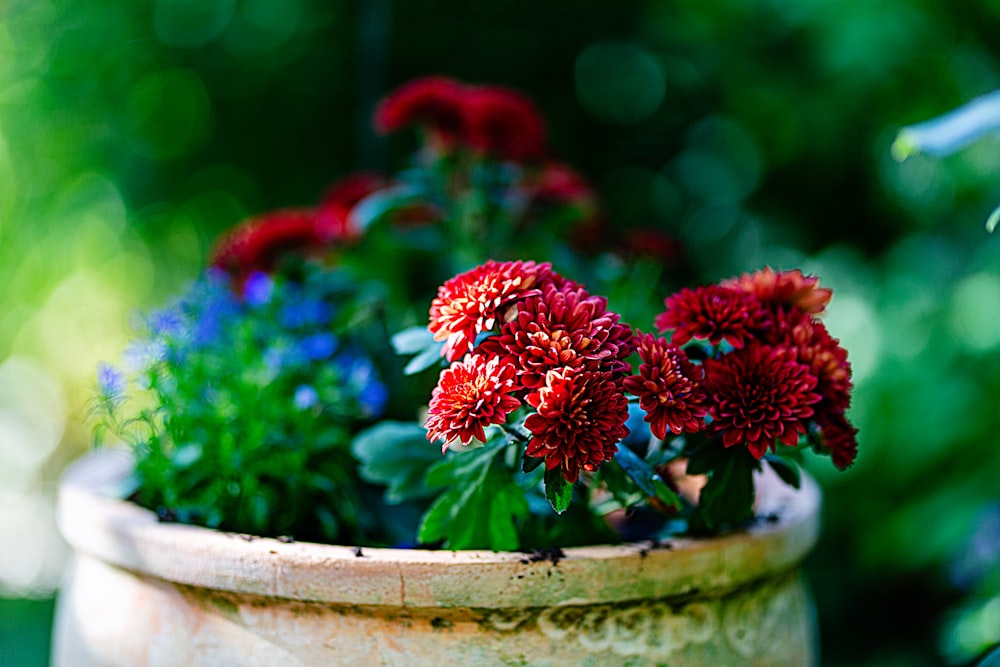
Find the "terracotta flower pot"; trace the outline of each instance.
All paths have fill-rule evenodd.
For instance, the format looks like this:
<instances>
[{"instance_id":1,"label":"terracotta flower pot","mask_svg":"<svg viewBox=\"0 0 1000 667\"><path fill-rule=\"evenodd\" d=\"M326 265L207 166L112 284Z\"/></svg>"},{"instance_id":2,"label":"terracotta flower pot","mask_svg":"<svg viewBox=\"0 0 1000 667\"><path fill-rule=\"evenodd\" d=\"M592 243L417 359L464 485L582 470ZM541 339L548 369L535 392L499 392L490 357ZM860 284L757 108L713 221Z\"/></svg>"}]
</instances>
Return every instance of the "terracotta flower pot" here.
<instances>
[{"instance_id":1,"label":"terracotta flower pot","mask_svg":"<svg viewBox=\"0 0 1000 667\"><path fill-rule=\"evenodd\" d=\"M561 557L515 553L374 549L295 543L227 534L192 526L159 523L153 513L106 494L130 470L131 460L120 452L103 451L80 459L65 475L60 489L59 522L76 555L58 603L53 649L55 666L337 665L672 665L814 665L816 650L814 614L798 568L817 538L820 493L810 478L796 492L765 476L759 484L758 513L769 518L741 533L710 539L677 539L663 545L635 544L567 549Z\"/></svg>"}]
</instances>

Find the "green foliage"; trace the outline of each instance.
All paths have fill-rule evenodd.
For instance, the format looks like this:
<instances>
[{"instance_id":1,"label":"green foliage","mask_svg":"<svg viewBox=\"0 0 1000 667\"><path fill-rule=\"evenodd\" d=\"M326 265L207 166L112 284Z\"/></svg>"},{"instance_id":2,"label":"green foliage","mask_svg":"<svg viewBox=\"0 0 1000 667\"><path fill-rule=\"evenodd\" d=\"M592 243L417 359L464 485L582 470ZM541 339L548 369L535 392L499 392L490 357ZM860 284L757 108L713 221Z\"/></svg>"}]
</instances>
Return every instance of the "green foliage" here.
<instances>
[{"instance_id":1,"label":"green foliage","mask_svg":"<svg viewBox=\"0 0 1000 667\"><path fill-rule=\"evenodd\" d=\"M564 513L569 507L573 498L573 484L569 483L563 476L560 470L558 468L545 471L544 479L545 495L553 510L558 514Z\"/></svg>"},{"instance_id":2,"label":"green foliage","mask_svg":"<svg viewBox=\"0 0 1000 667\"><path fill-rule=\"evenodd\" d=\"M514 480L510 470L503 461L504 442L498 439L492 443L460 453L453 453L428 471L425 482L428 486L445 489L431 505L421 522L418 534L419 541L426 544L440 543L449 549L487 548L498 551L517 549L519 545L516 522L527 517L529 509L524 490Z\"/></svg>"},{"instance_id":3,"label":"green foliage","mask_svg":"<svg viewBox=\"0 0 1000 667\"><path fill-rule=\"evenodd\" d=\"M623 444L620 444L614 460L642 492L647 496L656 498L663 504L665 509L675 511L680 509L681 503L676 494L667 486L662 478L652 467Z\"/></svg>"},{"instance_id":4,"label":"green foliage","mask_svg":"<svg viewBox=\"0 0 1000 667\"><path fill-rule=\"evenodd\" d=\"M239 532L331 541L365 540L373 522L362 496L349 446L354 431L383 412L388 392L364 347L374 342L360 316L369 311L366 293L337 273L306 265L271 278L259 273L249 279L241 297L221 275L208 273L170 307L148 317L143 334L127 352L124 363L131 376L110 368L102 368L101 387L94 409L100 433L127 441L136 453L137 501L167 518Z\"/></svg>"},{"instance_id":5,"label":"green foliage","mask_svg":"<svg viewBox=\"0 0 1000 667\"><path fill-rule=\"evenodd\" d=\"M430 466L440 461L441 453L427 442L425 429L416 423L408 422L382 421L359 433L351 444L351 451L360 464L359 473L365 481L386 487L383 498L386 503L392 505L414 500L423 500L433 495L435 490L427 485L424 478Z\"/></svg>"},{"instance_id":6,"label":"green foliage","mask_svg":"<svg viewBox=\"0 0 1000 667\"><path fill-rule=\"evenodd\" d=\"M753 505L754 495L753 472L759 464L743 447L723 448L719 441L704 447L697 460L693 456L688 465L688 474L708 474L708 481L701 491L698 502L689 521L690 530L696 534L713 534L725 528L743 525L753 517ZM704 449L710 449L712 453L705 453Z\"/></svg>"}]
</instances>

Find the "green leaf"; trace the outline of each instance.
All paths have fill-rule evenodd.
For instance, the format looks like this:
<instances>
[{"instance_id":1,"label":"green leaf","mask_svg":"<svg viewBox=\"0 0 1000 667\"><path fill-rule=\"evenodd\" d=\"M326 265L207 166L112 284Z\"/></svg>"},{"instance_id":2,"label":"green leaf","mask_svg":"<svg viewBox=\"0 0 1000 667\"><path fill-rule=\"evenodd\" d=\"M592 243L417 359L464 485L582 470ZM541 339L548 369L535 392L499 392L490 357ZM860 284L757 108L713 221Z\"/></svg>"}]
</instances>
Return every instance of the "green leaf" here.
<instances>
[{"instance_id":1,"label":"green leaf","mask_svg":"<svg viewBox=\"0 0 1000 667\"><path fill-rule=\"evenodd\" d=\"M356 436L351 446L352 453L361 464L359 474L365 481L386 486L385 501L390 504L430 497L435 491L425 483L425 476L433 465L444 460L438 448L427 441L425 429L417 424L405 422L384 421L363 431Z\"/></svg>"},{"instance_id":2,"label":"green leaf","mask_svg":"<svg viewBox=\"0 0 1000 667\"><path fill-rule=\"evenodd\" d=\"M627 507L641 500L643 496L641 491L633 480L627 474L617 460L612 460L601 466L599 470L600 479L614 499L623 507Z\"/></svg>"},{"instance_id":3,"label":"green leaf","mask_svg":"<svg viewBox=\"0 0 1000 667\"><path fill-rule=\"evenodd\" d=\"M544 463L544 458L540 458L524 455L522 458L522 463L521 470L525 473L531 473Z\"/></svg>"},{"instance_id":4,"label":"green leaf","mask_svg":"<svg viewBox=\"0 0 1000 667\"><path fill-rule=\"evenodd\" d=\"M391 343L395 352L400 355L415 354L424 350L435 343L433 335L426 326L413 326L398 332L392 336Z\"/></svg>"},{"instance_id":5,"label":"green leaf","mask_svg":"<svg viewBox=\"0 0 1000 667\"><path fill-rule=\"evenodd\" d=\"M723 464L727 458L727 450L718 440L708 440L697 447L691 454L687 462L686 471L687 475L697 475L708 474Z\"/></svg>"},{"instance_id":6,"label":"green leaf","mask_svg":"<svg viewBox=\"0 0 1000 667\"><path fill-rule=\"evenodd\" d=\"M643 492L646 496L655 497L668 506L676 509L680 508L680 501L676 494L666 485L658 473L647 463L626 446L619 445L615 458L625 472Z\"/></svg>"},{"instance_id":7,"label":"green leaf","mask_svg":"<svg viewBox=\"0 0 1000 667\"><path fill-rule=\"evenodd\" d=\"M428 483L448 485L423 516L418 533L420 543L431 544L442 541L446 548L455 549L489 548L495 550L512 550L518 548L517 521L525 518L529 512L524 490L516 484L515 473L504 465L502 453L504 448L502 441L483 448L450 455L446 461L435 465L428 475Z\"/></svg>"},{"instance_id":8,"label":"green leaf","mask_svg":"<svg viewBox=\"0 0 1000 667\"><path fill-rule=\"evenodd\" d=\"M414 188L403 185L392 187L384 188L362 199L352 210L352 217L357 220L362 232L393 210L414 202L420 201L419 194Z\"/></svg>"},{"instance_id":9,"label":"green leaf","mask_svg":"<svg viewBox=\"0 0 1000 667\"><path fill-rule=\"evenodd\" d=\"M801 473L799 468L794 462L772 454L766 454L765 459L782 481L796 489L800 488L801 482Z\"/></svg>"},{"instance_id":10,"label":"green leaf","mask_svg":"<svg viewBox=\"0 0 1000 667\"><path fill-rule=\"evenodd\" d=\"M1000 222L1000 205L998 205L992 212L988 218L986 224L986 230L991 233L992 233Z\"/></svg>"},{"instance_id":11,"label":"green leaf","mask_svg":"<svg viewBox=\"0 0 1000 667\"><path fill-rule=\"evenodd\" d=\"M403 371L405 375L412 375L423 371L440 362L442 357L440 353L440 344L435 343L435 345L424 350L408 362Z\"/></svg>"},{"instance_id":12,"label":"green leaf","mask_svg":"<svg viewBox=\"0 0 1000 667\"><path fill-rule=\"evenodd\" d=\"M404 367L404 374L411 375L420 372L439 362L441 358L441 350L444 342L434 341L433 334L425 327L415 326L403 330L395 334L391 339L391 343L395 352L401 355L417 355Z\"/></svg>"},{"instance_id":13,"label":"green leaf","mask_svg":"<svg viewBox=\"0 0 1000 667\"><path fill-rule=\"evenodd\" d=\"M516 549L519 545L518 529L514 519L525 519L529 513L529 507L524 490L515 484L505 484L499 489L498 494L490 501L489 527L491 548L498 551L507 551Z\"/></svg>"},{"instance_id":14,"label":"green leaf","mask_svg":"<svg viewBox=\"0 0 1000 667\"><path fill-rule=\"evenodd\" d=\"M548 500L552 508L557 514L561 514L567 510L572 502L573 492L573 484L569 483L564 477L559 467L545 470L544 482L546 499Z\"/></svg>"},{"instance_id":15,"label":"green leaf","mask_svg":"<svg viewBox=\"0 0 1000 667\"><path fill-rule=\"evenodd\" d=\"M692 532L707 534L715 533L726 527L737 527L753 518L753 504L754 498L753 471L757 463L745 448L734 447L724 450L726 454L721 466L713 470L706 485L702 490L690 524Z\"/></svg>"}]
</instances>

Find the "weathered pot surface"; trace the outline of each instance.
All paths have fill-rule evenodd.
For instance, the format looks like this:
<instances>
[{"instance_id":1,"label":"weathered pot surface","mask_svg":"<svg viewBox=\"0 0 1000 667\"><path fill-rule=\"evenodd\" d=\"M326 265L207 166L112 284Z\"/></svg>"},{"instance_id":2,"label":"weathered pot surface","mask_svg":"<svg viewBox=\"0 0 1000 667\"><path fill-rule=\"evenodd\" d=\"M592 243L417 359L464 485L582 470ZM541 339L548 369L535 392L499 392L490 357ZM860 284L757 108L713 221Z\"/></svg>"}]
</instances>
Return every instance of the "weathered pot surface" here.
<instances>
[{"instance_id":1,"label":"weathered pot surface","mask_svg":"<svg viewBox=\"0 0 1000 667\"><path fill-rule=\"evenodd\" d=\"M153 513L107 494L130 470L131 460L125 453L105 450L80 459L67 472L60 487L59 524L76 554L58 603L53 651L55 666L350 665L441 665L450 660L477 665L812 665L816 655L815 622L798 566L817 540L820 492L808 477L798 492L767 476L759 479L758 514L769 518L742 532L710 539L676 539L661 545L646 543L566 549L559 558L517 553L356 548L252 538L187 525L159 523Z\"/></svg>"}]
</instances>

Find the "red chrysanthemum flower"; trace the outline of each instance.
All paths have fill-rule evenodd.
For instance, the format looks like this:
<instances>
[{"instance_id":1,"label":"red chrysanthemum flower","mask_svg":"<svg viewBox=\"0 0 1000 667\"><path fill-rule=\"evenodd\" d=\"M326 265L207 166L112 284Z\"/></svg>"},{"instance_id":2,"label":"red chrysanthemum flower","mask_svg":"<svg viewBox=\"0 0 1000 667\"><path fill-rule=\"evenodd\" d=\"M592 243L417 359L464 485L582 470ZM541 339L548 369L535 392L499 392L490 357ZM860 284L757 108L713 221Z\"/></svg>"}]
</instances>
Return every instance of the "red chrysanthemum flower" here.
<instances>
[{"instance_id":1,"label":"red chrysanthemum flower","mask_svg":"<svg viewBox=\"0 0 1000 667\"><path fill-rule=\"evenodd\" d=\"M788 308L796 307L810 314L817 314L823 311L832 297L832 290L818 287L819 279L813 276L804 276L800 270L774 272L769 266L761 270L721 282L723 286L737 288L754 295L765 304Z\"/></svg>"},{"instance_id":2,"label":"red chrysanthemum flower","mask_svg":"<svg viewBox=\"0 0 1000 667\"><path fill-rule=\"evenodd\" d=\"M342 237L354 240L360 238L364 230L362 224L355 215L355 208L357 204L372 194L389 186L389 181L381 175L368 172L359 172L346 177L335 183L327 190L319 207L317 215L317 224L324 230L330 230Z\"/></svg>"},{"instance_id":3,"label":"red chrysanthemum flower","mask_svg":"<svg viewBox=\"0 0 1000 667\"><path fill-rule=\"evenodd\" d=\"M443 76L432 76L412 80L404 84L382 99L375 109L373 123L379 133L388 133L413 125L421 125L432 134L432 139L447 146L465 135L466 116L464 103L467 91L461 83Z\"/></svg>"},{"instance_id":4,"label":"red chrysanthemum flower","mask_svg":"<svg viewBox=\"0 0 1000 667\"><path fill-rule=\"evenodd\" d=\"M234 277L238 283L255 271L269 272L275 268L283 255L292 251L305 254L329 248L332 241L336 240L341 229L318 226L316 210L310 209L287 209L255 217L235 227L218 240L210 255L209 265L225 271Z\"/></svg>"},{"instance_id":5,"label":"red chrysanthemum flower","mask_svg":"<svg viewBox=\"0 0 1000 667\"><path fill-rule=\"evenodd\" d=\"M518 365L522 384L529 389L542 385L547 371L555 368L568 367L623 373L631 368L625 360L634 348L630 326L619 323L620 315L606 310L607 301L604 297L594 296L578 285L567 281L563 286L547 280L540 287L541 293L518 304L516 316L503 324L499 335L488 340L487 349L511 355Z\"/></svg>"},{"instance_id":6,"label":"red chrysanthemum flower","mask_svg":"<svg viewBox=\"0 0 1000 667\"><path fill-rule=\"evenodd\" d=\"M533 435L526 448L526 455L544 459L547 470L559 468L567 481L572 483L577 480L580 470L594 471L603 463L613 458L617 450L617 443L630 432L625 424L628 417L627 400L614 374L563 368L549 371L541 388L527 396L527 402L538 411L528 416L523 426Z\"/></svg>"},{"instance_id":7,"label":"red chrysanthemum flower","mask_svg":"<svg viewBox=\"0 0 1000 667\"><path fill-rule=\"evenodd\" d=\"M545 131L544 122L530 99L516 91L496 86L468 88L464 101L465 125L465 141L473 148L502 159L518 162L529 162L541 159L545 153Z\"/></svg>"},{"instance_id":8,"label":"red chrysanthemum flower","mask_svg":"<svg viewBox=\"0 0 1000 667\"><path fill-rule=\"evenodd\" d=\"M770 347L753 343L716 359L709 359L704 362L705 388L710 403L711 427L714 433L722 435L723 443L727 448L741 443L746 445L755 458L760 459L769 447L774 448L776 439L789 446L797 445L800 434L805 433L805 420L814 415L813 405L822 398L815 390L817 381L807 365L798 362L794 350Z\"/></svg>"},{"instance_id":9,"label":"red chrysanthemum flower","mask_svg":"<svg viewBox=\"0 0 1000 667\"><path fill-rule=\"evenodd\" d=\"M493 329L498 319L505 315L505 311L515 300L537 294L537 285L551 273L551 265L547 263L539 264L532 262L496 262L491 260L484 264L449 280L439 288L438 295L431 304L429 328L437 341L446 341L442 353L450 362L463 357L472 347L479 334Z\"/></svg>"},{"instance_id":10,"label":"red chrysanthemum flower","mask_svg":"<svg viewBox=\"0 0 1000 667\"><path fill-rule=\"evenodd\" d=\"M818 415L817 420L822 441L822 449L831 455L834 464L839 470L844 470L852 465L856 458L858 447L856 436L858 431L847 419L843 412L826 412Z\"/></svg>"},{"instance_id":11,"label":"red chrysanthemum flower","mask_svg":"<svg viewBox=\"0 0 1000 667\"><path fill-rule=\"evenodd\" d=\"M704 339L715 345L725 340L735 348L741 348L752 336L753 331L764 326L768 319L768 315L762 304L755 296L734 288L712 285L692 289L686 288L665 299L667 310L656 317L654 324L662 332L673 329L672 342L681 346L693 338Z\"/></svg>"},{"instance_id":12,"label":"red chrysanthemum flower","mask_svg":"<svg viewBox=\"0 0 1000 667\"><path fill-rule=\"evenodd\" d=\"M337 204L350 208L354 206L363 199L373 193L387 186L390 181L380 174L362 171L347 176L332 184L326 191L320 205Z\"/></svg>"},{"instance_id":13,"label":"red chrysanthemum flower","mask_svg":"<svg viewBox=\"0 0 1000 667\"><path fill-rule=\"evenodd\" d=\"M537 173L534 200L544 203L588 205L596 205L596 194L588 181L567 163L556 161L546 161Z\"/></svg>"},{"instance_id":14,"label":"red chrysanthemum flower","mask_svg":"<svg viewBox=\"0 0 1000 667\"><path fill-rule=\"evenodd\" d=\"M667 267L674 267L681 263L683 256L683 247L679 239L661 230L653 228L637 228L627 231L625 238L625 248L627 253L632 256L645 257L655 260Z\"/></svg>"},{"instance_id":15,"label":"red chrysanthemum flower","mask_svg":"<svg viewBox=\"0 0 1000 667\"><path fill-rule=\"evenodd\" d=\"M482 442L486 441L485 426L505 423L509 413L520 407L521 403L512 393L516 388L516 369L495 357L488 359L480 355L470 355L462 361L456 362L441 372L429 405L429 415L425 425L428 441L443 440L442 452L456 439L466 445L474 439Z\"/></svg>"},{"instance_id":16,"label":"red chrysanthemum flower","mask_svg":"<svg viewBox=\"0 0 1000 667\"><path fill-rule=\"evenodd\" d=\"M843 412L849 407L852 388L852 373L846 350L840 346L839 341L831 336L823 323L814 318L805 318L788 331L785 344L794 349L800 362L808 366L811 372L817 379L817 391L822 397L822 402L816 406L817 412Z\"/></svg>"},{"instance_id":17,"label":"red chrysanthemum flower","mask_svg":"<svg viewBox=\"0 0 1000 667\"><path fill-rule=\"evenodd\" d=\"M707 403L702 381L703 373L701 367L691 362L684 350L675 344L649 334L638 333L638 353L642 362L639 369L639 375L624 379L624 387L630 393L639 397L639 405L646 413L645 421L650 424L650 430L655 437L664 439L668 431L677 434L684 432L697 432L704 429L704 418L707 413Z\"/></svg>"}]
</instances>

